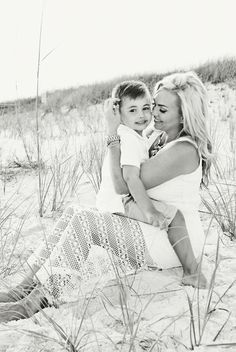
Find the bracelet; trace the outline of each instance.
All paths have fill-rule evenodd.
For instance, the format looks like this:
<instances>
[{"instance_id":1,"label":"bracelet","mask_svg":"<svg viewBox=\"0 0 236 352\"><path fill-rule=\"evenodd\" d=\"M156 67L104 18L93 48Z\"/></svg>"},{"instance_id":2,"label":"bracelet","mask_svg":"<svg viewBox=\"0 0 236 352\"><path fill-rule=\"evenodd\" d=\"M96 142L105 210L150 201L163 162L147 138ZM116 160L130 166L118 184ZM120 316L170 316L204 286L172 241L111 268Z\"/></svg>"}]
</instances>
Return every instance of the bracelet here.
<instances>
[{"instance_id":1,"label":"bracelet","mask_svg":"<svg viewBox=\"0 0 236 352\"><path fill-rule=\"evenodd\" d=\"M120 143L120 136L116 134L117 135L111 135L107 136L107 145L108 147L111 143L116 142Z\"/></svg>"},{"instance_id":2,"label":"bracelet","mask_svg":"<svg viewBox=\"0 0 236 352\"><path fill-rule=\"evenodd\" d=\"M107 144L108 149L109 148L120 145L120 141L118 140L114 140L116 141L113 141Z\"/></svg>"}]
</instances>

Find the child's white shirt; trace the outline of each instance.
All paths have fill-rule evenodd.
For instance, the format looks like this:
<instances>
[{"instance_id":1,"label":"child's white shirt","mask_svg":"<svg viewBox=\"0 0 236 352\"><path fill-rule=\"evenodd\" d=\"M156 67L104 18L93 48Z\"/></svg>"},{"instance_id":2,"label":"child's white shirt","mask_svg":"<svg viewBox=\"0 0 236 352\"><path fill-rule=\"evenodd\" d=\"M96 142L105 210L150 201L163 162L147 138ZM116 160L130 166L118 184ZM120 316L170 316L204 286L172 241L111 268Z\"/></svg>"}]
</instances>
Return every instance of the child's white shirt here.
<instances>
[{"instance_id":1,"label":"child's white shirt","mask_svg":"<svg viewBox=\"0 0 236 352\"><path fill-rule=\"evenodd\" d=\"M125 165L135 166L140 169L141 162L142 163L149 158L148 152L149 148L149 143L147 138L140 135L132 129L124 125L120 125L117 132L120 137L120 145L121 151L120 164L122 168ZM115 191L110 171L109 154L107 153L104 159L102 170L102 179L99 191L96 198L96 206L99 211L107 211L113 213L119 212L124 214L124 209L122 201L123 195L118 195Z\"/></svg>"}]
</instances>

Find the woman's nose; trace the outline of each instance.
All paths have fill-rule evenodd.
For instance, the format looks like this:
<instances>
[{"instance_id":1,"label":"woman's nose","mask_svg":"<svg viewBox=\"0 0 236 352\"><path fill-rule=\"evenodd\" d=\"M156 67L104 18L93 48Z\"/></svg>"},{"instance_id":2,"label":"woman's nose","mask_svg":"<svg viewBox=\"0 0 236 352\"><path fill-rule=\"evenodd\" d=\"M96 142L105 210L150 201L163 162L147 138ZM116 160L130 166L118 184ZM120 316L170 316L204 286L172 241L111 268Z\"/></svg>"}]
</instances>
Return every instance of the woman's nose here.
<instances>
[{"instance_id":1,"label":"woman's nose","mask_svg":"<svg viewBox=\"0 0 236 352\"><path fill-rule=\"evenodd\" d=\"M156 106L154 106L152 110L152 114L155 116L158 116L158 110Z\"/></svg>"}]
</instances>

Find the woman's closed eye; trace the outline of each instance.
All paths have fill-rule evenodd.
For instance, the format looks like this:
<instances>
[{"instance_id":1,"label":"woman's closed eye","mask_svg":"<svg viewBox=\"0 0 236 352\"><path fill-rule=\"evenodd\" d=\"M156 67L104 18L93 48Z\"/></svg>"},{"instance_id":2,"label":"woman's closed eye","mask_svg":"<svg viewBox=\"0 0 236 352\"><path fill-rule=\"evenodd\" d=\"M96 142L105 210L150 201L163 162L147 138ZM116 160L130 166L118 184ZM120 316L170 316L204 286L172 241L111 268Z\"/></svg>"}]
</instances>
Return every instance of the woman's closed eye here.
<instances>
[{"instance_id":1,"label":"woman's closed eye","mask_svg":"<svg viewBox=\"0 0 236 352\"><path fill-rule=\"evenodd\" d=\"M157 102L153 101L152 106L152 110L154 110L157 106L159 108L159 112L164 113L165 113L169 110L165 107L163 106L161 106L155 103Z\"/></svg>"},{"instance_id":2,"label":"woman's closed eye","mask_svg":"<svg viewBox=\"0 0 236 352\"><path fill-rule=\"evenodd\" d=\"M160 108L160 112L162 113L166 113L168 110L164 108Z\"/></svg>"}]
</instances>

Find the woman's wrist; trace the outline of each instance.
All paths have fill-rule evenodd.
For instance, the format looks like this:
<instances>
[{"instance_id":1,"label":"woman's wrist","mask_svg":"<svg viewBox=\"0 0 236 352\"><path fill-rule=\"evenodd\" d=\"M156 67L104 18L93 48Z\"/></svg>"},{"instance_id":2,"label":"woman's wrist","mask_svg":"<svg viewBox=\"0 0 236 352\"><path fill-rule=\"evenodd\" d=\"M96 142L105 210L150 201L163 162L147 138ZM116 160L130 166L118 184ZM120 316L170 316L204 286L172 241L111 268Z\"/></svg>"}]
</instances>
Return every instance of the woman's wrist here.
<instances>
[{"instance_id":1,"label":"woman's wrist","mask_svg":"<svg viewBox=\"0 0 236 352\"><path fill-rule=\"evenodd\" d=\"M111 134L113 135L108 135L106 139L107 142L107 146L109 146L117 144L119 145L120 141L120 136L117 134Z\"/></svg>"},{"instance_id":2,"label":"woman's wrist","mask_svg":"<svg viewBox=\"0 0 236 352\"><path fill-rule=\"evenodd\" d=\"M107 145L108 148L111 148L116 147L120 148L120 142L119 141L116 141L112 142L108 144Z\"/></svg>"}]
</instances>

